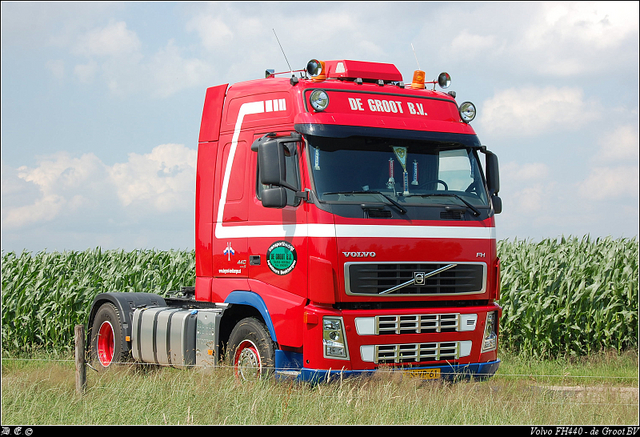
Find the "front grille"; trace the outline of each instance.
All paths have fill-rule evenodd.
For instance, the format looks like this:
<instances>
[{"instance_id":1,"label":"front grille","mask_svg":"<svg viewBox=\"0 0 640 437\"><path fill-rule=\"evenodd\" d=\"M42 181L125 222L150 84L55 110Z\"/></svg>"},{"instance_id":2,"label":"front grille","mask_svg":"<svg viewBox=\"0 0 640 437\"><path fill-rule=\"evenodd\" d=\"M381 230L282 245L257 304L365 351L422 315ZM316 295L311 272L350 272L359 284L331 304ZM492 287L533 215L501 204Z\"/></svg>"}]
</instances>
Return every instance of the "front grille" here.
<instances>
[{"instance_id":1,"label":"front grille","mask_svg":"<svg viewBox=\"0 0 640 437\"><path fill-rule=\"evenodd\" d=\"M486 265L482 263L468 263L464 264L452 263L346 263L345 270L346 293L353 295L372 295L391 296L414 295L450 295L484 293ZM433 273L440 269L440 273Z\"/></svg>"},{"instance_id":2,"label":"front grille","mask_svg":"<svg viewBox=\"0 0 640 437\"><path fill-rule=\"evenodd\" d=\"M433 343L399 344L375 345L374 362L378 364L412 363L447 360L449 361L458 359L460 356L460 342L444 342L438 343Z\"/></svg>"},{"instance_id":3,"label":"front grille","mask_svg":"<svg viewBox=\"0 0 640 437\"><path fill-rule=\"evenodd\" d=\"M457 332L459 326L460 314L432 314L424 315L404 315L376 316L376 334L400 334L423 333L450 332Z\"/></svg>"}]
</instances>

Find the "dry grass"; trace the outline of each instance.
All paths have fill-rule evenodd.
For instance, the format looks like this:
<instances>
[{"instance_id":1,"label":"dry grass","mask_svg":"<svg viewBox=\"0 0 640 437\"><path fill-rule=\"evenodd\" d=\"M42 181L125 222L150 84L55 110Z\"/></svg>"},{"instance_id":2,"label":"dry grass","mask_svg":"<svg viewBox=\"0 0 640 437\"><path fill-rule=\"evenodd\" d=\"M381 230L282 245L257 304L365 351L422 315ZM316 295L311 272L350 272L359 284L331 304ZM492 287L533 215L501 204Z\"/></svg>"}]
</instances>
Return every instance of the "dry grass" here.
<instances>
[{"instance_id":1,"label":"dry grass","mask_svg":"<svg viewBox=\"0 0 640 437\"><path fill-rule=\"evenodd\" d=\"M89 370L87 391L83 397L76 396L73 363L66 361L5 361L2 370L2 415L4 424L46 424L219 425L412 425L531 425L594 424L625 425L638 424L638 402L622 394L623 390L612 389L607 381L589 380L589 390L553 390L540 377L499 375L486 382L475 382L451 384L438 381L422 382L385 373L369 379L351 379L313 386L289 381L276 382L272 380L243 383L236 381L227 368L184 370L161 368L138 370L128 367L118 371L99 374ZM584 386L584 379L572 386ZM505 372L514 371L505 365ZM608 366L615 361L610 356ZM628 360L624 367L632 366Z\"/></svg>"}]
</instances>

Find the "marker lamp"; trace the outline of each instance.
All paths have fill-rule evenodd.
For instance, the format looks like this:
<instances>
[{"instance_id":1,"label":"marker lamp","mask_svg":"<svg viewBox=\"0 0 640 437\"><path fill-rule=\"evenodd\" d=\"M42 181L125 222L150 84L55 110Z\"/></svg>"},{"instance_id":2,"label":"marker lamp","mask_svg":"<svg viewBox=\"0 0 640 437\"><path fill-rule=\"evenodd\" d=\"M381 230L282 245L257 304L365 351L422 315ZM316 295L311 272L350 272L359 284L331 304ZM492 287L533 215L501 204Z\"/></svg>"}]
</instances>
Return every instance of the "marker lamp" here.
<instances>
[{"instance_id":1,"label":"marker lamp","mask_svg":"<svg viewBox=\"0 0 640 437\"><path fill-rule=\"evenodd\" d=\"M344 332L342 318L340 317L331 317L327 316L323 318L323 355L325 358L344 359L348 359L348 351L346 339Z\"/></svg>"},{"instance_id":2,"label":"marker lamp","mask_svg":"<svg viewBox=\"0 0 640 437\"><path fill-rule=\"evenodd\" d=\"M476 108L474 104L470 102L465 102L460 105L459 110L460 115L462 119L465 123L469 123L475 118L476 114Z\"/></svg>"},{"instance_id":3,"label":"marker lamp","mask_svg":"<svg viewBox=\"0 0 640 437\"><path fill-rule=\"evenodd\" d=\"M487 313L486 319L484 336L482 346L481 353L482 353L494 350L497 348L497 311Z\"/></svg>"},{"instance_id":4,"label":"marker lamp","mask_svg":"<svg viewBox=\"0 0 640 437\"><path fill-rule=\"evenodd\" d=\"M327 92L323 90L317 89L312 91L309 98L309 101L313 109L318 112L323 111L326 109L329 103L329 98Z\"/></svg>"}]
</instances>

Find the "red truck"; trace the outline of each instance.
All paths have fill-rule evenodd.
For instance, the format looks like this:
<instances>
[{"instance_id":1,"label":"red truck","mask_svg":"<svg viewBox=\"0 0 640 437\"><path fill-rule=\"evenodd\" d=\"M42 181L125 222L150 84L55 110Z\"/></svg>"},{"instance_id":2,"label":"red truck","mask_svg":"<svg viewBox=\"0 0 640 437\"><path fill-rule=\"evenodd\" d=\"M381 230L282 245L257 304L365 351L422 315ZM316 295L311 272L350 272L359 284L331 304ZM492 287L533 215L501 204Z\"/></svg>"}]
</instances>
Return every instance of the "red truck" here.
<instances>
[{"instance_id":1,"label":"red truck","mask_svg":"<svg viewBox=\"0 0 640 437\"><path fill-rule=\"evenodd\" d=\"M126 360L179 367L216 366L224 357L241 378L271 375L309 380L373 373L378 370L403 372L421 378L488 377L496 373L500 286L494 215L501 212L497 156L482 145L469 123L475 116L475 107L470 101L457 105L454 92L435 91L436 83L446 89L451 79L447 72L426 83L424 71L415 70L411 84L405 84L399 70L392 64L347 60L311 61L304 70L276 74L269 69L263 79L213 87L206 90L197 156L195 233L195 287L185 287L164 297L151 293L103 293L95 297L88 321L88 350L94 367L104 370Z\"/></svg>"}]
</instances>

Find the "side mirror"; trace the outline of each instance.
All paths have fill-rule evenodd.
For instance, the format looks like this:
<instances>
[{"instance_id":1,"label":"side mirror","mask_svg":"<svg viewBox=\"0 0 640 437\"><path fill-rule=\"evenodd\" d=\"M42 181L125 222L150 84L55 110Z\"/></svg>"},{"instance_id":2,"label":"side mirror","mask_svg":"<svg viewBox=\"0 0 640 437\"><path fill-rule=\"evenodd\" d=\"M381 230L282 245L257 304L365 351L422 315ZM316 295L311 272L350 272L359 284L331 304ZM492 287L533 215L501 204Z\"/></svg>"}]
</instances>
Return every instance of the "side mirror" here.
<instances>
[{"instance_id":1,"label":"side mirror","mask_svg":"<svg viewBox=\"0 0 640 437\"><path fill-rule=\"evenodd\" d=\"M487 151L486 158L486 168L487 184L491 195L497 195L500 189L499 174L499 167L497 155Z\"/></svg>"},{"instance_id":2,"label":"side mirror","mask_svg":"<svg viewBox=\"0 0 640 437\"><path fill-rule=\"evenodd\" d=\"M276 133L269 133L254 141L250 150L258 152L258 170L260 183L269 187L264 189L261 196L262 203L264 207L275 208L284 208L287 204L287 193L286 189L294 191L299 198L306 198L306 192L298 192L298 189L287 182L286 158L296 154L296 144L303 138L300 134L293 132L290 136L276 137Z\"/></svg>"},{"instance_id":3,"label":"side mirror","mask_svg":"<svg viewBox=\"0 0 640 437\"><path fill-rule=\"evenodd\" d=\"M502 211L502 201L500 197L496 195L493 195L491 199L493 205L494 213L499 215Z\"/></svg>"},{"instance_id":4,"label":"side mirror","mask_svg":"<svg viewBox=\"0 0 640 437\"><path fill-rule=\"evenodd\" d=\"M498 156L489 151L484 146L481 150L486 156L486 172L487 184L491 201L493 205L494 213L498 214L502 212L502 201L498 194L500 189Z\"/></svg>"},{"instance_id":5,"label":"side mirror","mask_svg":"<svg viewBox=\"0 0 640 437\"><path fill-rule=\"evenodd\" d=\"M280 142L275 139L267 139L260 142L258 146L258 164L260 171L260 182L265 185L284 186L286 178L286 167L284 146Z\"/></svg>"},{"instance_id":6,"label":"side mirror","mask_svg":"<svg viewBox=\"0 0 640 437\"><path fill-rule=\"evenodd\" d=\"M267 188L262 191L262 197L261 201L263 206L269 208L284 208L287 203L287 198L286 189L283 187L277 187L273 188Z\"/></svg>"}]
</instances>

